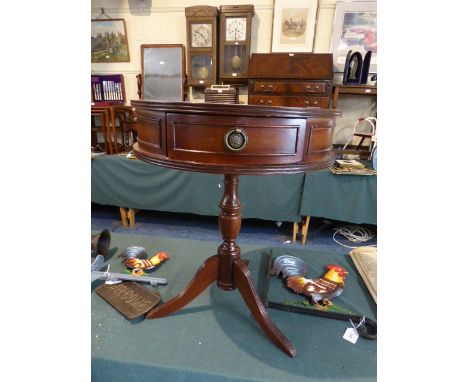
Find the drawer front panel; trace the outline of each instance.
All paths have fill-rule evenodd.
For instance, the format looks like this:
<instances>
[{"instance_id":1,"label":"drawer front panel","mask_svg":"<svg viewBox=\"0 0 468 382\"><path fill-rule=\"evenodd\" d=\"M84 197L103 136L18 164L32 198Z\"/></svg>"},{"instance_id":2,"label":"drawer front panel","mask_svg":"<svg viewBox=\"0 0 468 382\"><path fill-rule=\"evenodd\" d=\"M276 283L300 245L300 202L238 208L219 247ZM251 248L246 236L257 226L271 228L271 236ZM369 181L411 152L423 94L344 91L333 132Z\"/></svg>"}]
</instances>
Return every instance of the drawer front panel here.
<instances>
[{"instance_id":1,"label":"drawer front panel","mask_svg":"<svg viewBox=\"0 0 468 382\"><path fill-rule=\"evenodd\" d=\"M199 116L170 113L167 116L167 129L168 157L177 160L187 160L200 161L219 164L248 163L274 164L283 163L293 163L300 162L303 157L303 143L305 138L306 124L305 119L267 118L256 117L254 125L251 118L240 117L206 116ZM241 129L247 137L247 145L241 151L231 151L225 144L225 135L233 129Z\"/></svg>"},{"instance_id":2,"label":"drawer front panel","mask_svg":"<svg viewBox=\"0 0 468 382\"><path fill-rule=\"evenodd\" d=\"M326 84L323 82L287 82L289 81L282 82L256 81L254 84L254 92L269 93L311 93L324 94L326 90Z\"/></svg>"},{"instance_id":3,"label":"drawer front panel","mask_svg":"<svg viewBox=\"0 0 468 382\"><path fill-rule=\"evenodd\" d=\"M249 97L249 103L253 105L278 106L301 107L315 107L328 108L329 104L329 97L289 97L262 95L253 95Z\"/></svg>"},{"instance_id":4,"label":"drawer front panel","mask_svg":"<svg viewBox=\"0 0 468 382\"><path fill-rule=\"evenodd\" d=\"M139 112L137 115L137 129L138 135L137 140L140 146L144 149L163 154L166 154L165 133L165 113L147 112Z\"/></svg>"}]
</instances>

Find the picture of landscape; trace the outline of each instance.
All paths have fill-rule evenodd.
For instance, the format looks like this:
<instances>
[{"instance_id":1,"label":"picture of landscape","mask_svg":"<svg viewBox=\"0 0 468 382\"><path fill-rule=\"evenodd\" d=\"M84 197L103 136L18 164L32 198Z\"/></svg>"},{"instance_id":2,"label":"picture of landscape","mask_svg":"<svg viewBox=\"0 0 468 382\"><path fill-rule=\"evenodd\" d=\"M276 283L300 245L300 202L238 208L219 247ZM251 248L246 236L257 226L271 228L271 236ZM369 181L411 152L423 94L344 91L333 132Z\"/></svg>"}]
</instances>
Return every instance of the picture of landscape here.
<instances>
[{"instance_id":1,"label":"picture of landscape","mask_svg":"<svg viewBox=\"0 0 468 382\"><path fill-rule=\"evenodd\" d=\"M283 8L281 16L281 29L280 44L291 43L291 42L295 44L300 43L304 43L306 38L307 22L309 8Z\"/></svg>"},{"instance_id":2,"label":"picture of landscape","mask_svg":"<svg viewBox=\"0 0 468 382\"><path fill-rule=\"evenodd\" d=\"M123 62L130 61L127 37L126 33L125 22L123 19L114 19L110 20L92 20L91 25L91 62Z\"/></svg>"}]
</instances>

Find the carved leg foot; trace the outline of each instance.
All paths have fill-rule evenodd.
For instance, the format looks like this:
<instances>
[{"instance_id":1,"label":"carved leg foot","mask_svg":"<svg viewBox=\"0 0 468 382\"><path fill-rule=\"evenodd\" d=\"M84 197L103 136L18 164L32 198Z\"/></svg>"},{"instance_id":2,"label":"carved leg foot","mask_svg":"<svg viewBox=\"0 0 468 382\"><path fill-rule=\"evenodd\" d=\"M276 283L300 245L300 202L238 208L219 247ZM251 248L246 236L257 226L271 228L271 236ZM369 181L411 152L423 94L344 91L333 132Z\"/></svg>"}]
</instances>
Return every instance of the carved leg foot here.
<instances>
[{"instance_id":1,"label":"carved leg foot","mask_svg":"<svg viewBox=\"0 0 468 382\"><path fill-rule=\"evenodd\" d=\"M295 357L297 353L296 349L294 347L275 325L269 317L267 312L257 294L251 278L250 272L242 260L235 260L233 267L235 284L248 307L257 322L270 339L282 350L291 357Z\"/></svg>"},{"instance_id":2,"label":"carved leg foot","mask_svg":"<svg viewBox=\"0 0 468 382\"><path fill-rule=\"evenodd\" d=\"M217 280L218 270L218 256L212 256L206 260L183 291L173 298L165 303L152 309L146 314L146 318L149 319L159 318L168 315L177 311L193 300L211 284Z\"/></svg>"}]
</instances>

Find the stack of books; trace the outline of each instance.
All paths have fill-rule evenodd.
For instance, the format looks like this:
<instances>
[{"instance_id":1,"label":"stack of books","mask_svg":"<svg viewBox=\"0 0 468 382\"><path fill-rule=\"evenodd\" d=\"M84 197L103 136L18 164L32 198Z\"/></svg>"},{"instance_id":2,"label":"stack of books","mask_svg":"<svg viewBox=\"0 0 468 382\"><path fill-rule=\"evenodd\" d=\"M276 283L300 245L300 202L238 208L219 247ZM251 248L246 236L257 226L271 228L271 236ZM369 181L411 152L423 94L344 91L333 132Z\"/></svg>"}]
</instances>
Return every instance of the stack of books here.
<instances>
[{"instance_id":1,"label":"stack of books","mask_svg":"<svg viewBox=\"0 0 468 382\"><path fill-rule=\"evenodd\" d=\"M340 160L336 160L333 165L329 167L330 171L336 174L359 175L376 175L376 171L366 166L362 163L356 160L346 160L342 159Z\"/></svg>"}]
</instances>

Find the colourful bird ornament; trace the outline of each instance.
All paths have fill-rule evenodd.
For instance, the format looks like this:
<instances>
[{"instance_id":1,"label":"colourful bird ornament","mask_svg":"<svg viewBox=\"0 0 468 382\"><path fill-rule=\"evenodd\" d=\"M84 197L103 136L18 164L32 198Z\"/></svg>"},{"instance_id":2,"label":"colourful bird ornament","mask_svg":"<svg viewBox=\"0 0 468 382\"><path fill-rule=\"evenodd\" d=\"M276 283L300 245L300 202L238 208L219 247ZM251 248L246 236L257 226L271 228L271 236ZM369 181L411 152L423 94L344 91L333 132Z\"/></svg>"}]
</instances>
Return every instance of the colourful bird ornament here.
<instances>
[{"instance_id":1,"label":"colourful bird ornament","mask_svg":"<svg viewBox=\"0 0 468 382\"><path fill-rule=\"evenodd\" d=\"M288 255L284 255L276 258L272 267L271 274L279 275L282 272L282 277L286 279L286 285L295 292L306 296L315 304L328 305L331 299L338 296L343 292L345 285L345 278L348 273L345 269L340 266L332 264L327 265L327 271L322 277L314 279L309 279L304 277L308 271L307 265L301 259Z\"/></svg>"}]
</instances>

